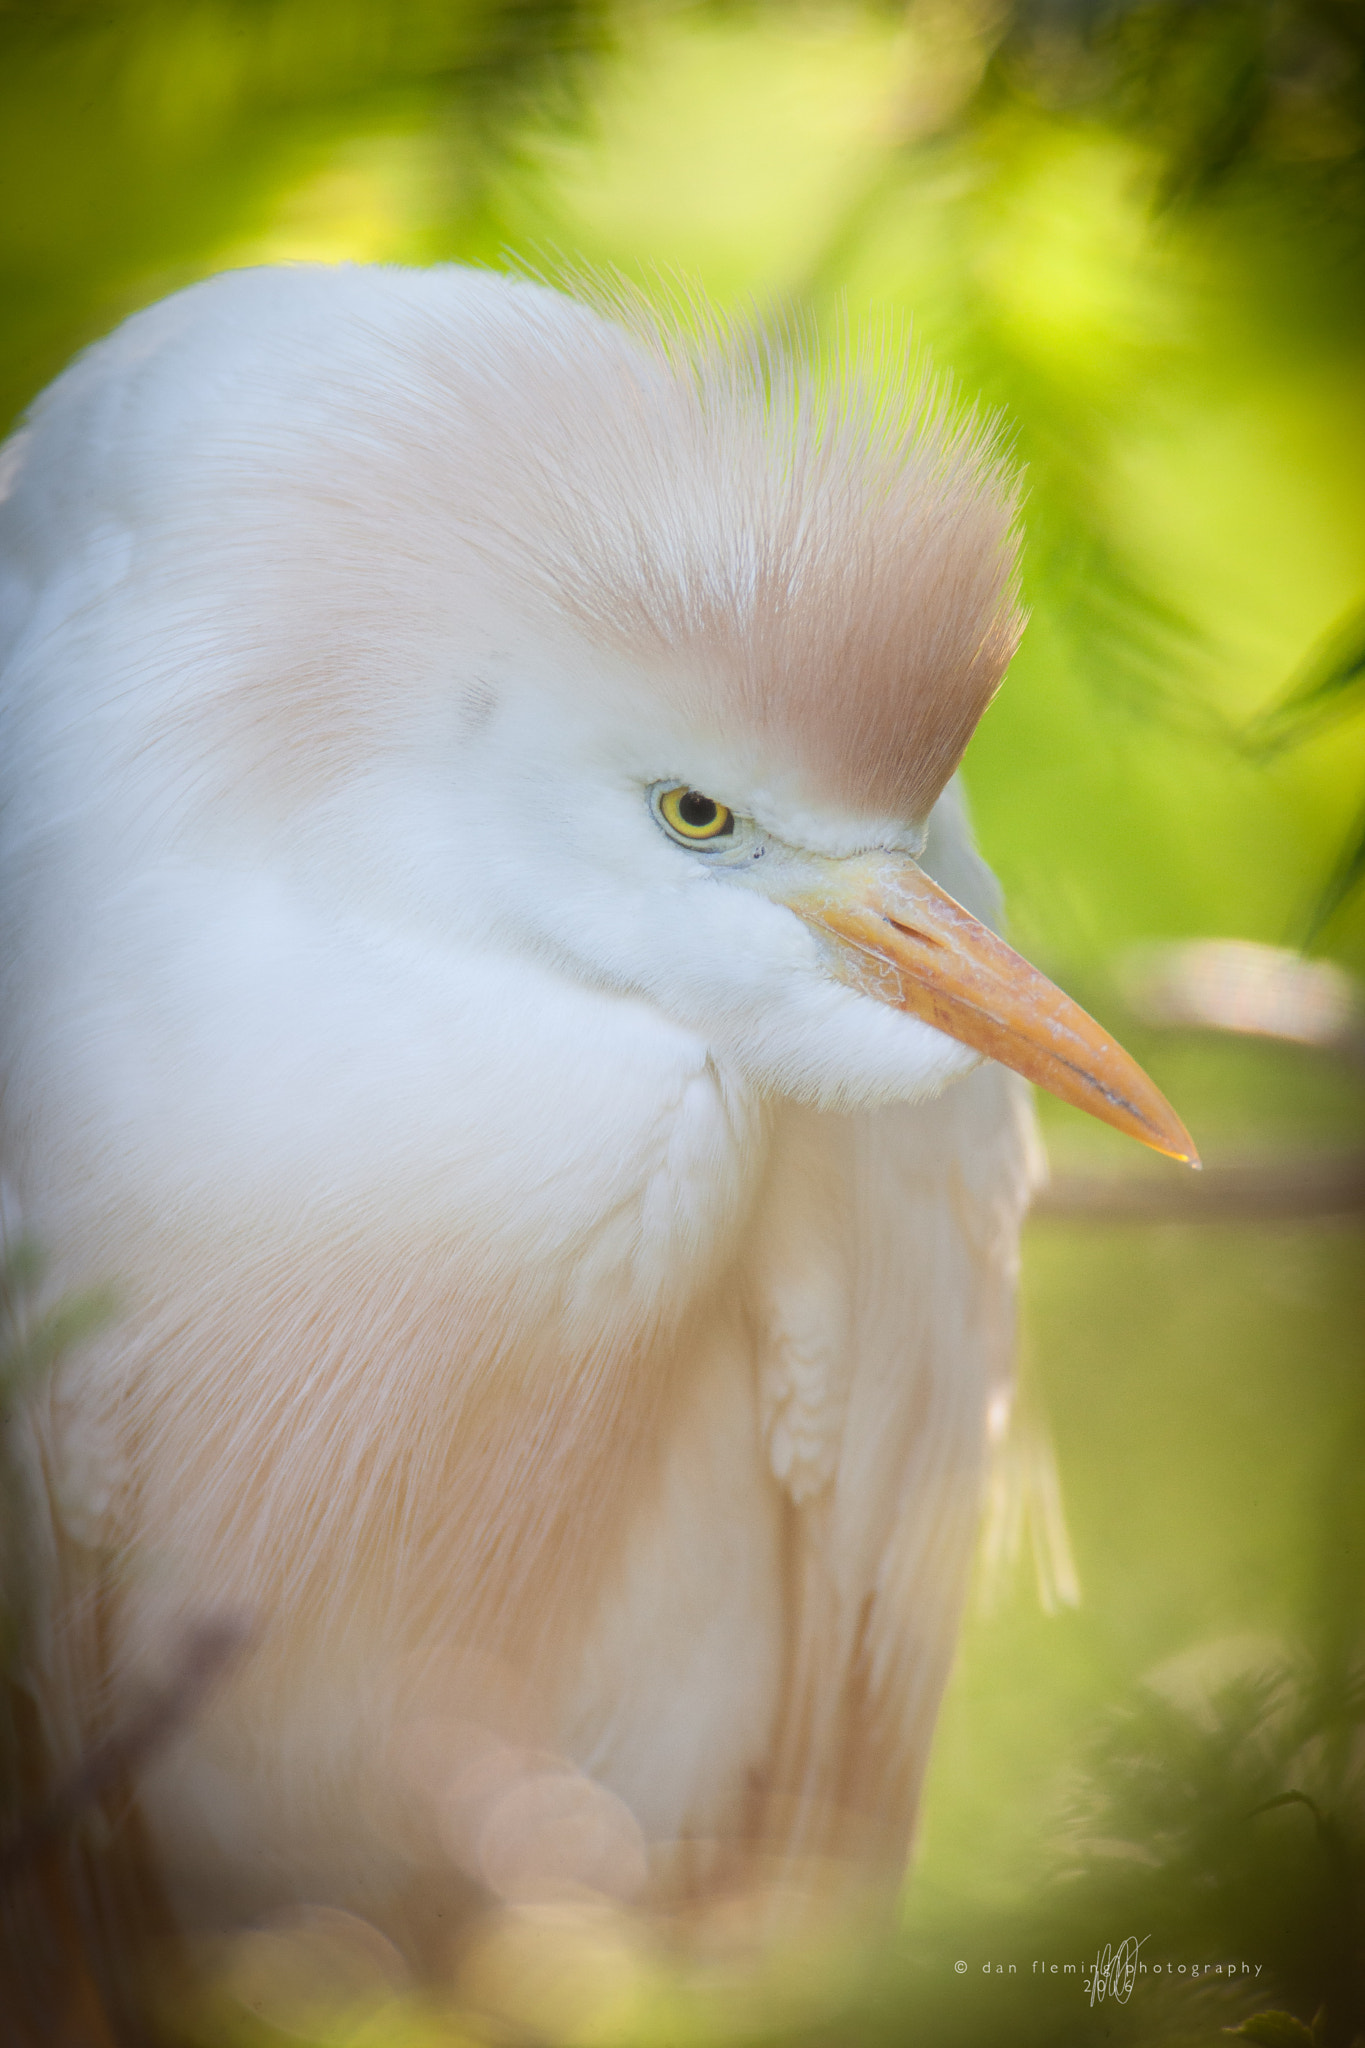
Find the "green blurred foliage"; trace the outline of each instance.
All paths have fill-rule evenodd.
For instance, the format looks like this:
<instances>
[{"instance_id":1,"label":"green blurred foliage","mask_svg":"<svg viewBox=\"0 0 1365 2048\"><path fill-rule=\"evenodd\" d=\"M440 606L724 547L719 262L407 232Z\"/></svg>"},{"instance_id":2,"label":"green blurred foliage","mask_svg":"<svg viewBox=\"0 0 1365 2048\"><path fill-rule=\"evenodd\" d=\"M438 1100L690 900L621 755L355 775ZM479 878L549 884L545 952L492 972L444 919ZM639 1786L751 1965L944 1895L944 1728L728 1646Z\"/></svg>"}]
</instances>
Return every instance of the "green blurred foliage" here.
<instances>
[{"instance_id":1,"label":"green blurred foliage","mask_svg":"<svg viewBox=\"0 0 1365 2048\"><path fill-rule=\"evenodd\" d=\"M447 144L451 220L478 213L478 186L511 144L519 115L573 107L587 66L609 37L608 8L596 0L490 0L485 6L414 0L387 7L364 0L132 0L112 6L89 0L12 0L0 9L0 266L4 352L0 408L8 417L83 344L131 309L211 268L216 251L266 218L281 192L316 170L341 141L378 130L435 129Z\"/></svg>"},{"instance_id":2,"label":"green blurred foliage","mask_svg":"<svg viewBox=\"0 0 1365 2048\"><path fill-rule=\"evenodd\" d=\"M965 392L1001 409L1027 475L1025 575L1034 624L966 764L982 840L1006 884L1017 939L1104 1015L1122 1014L1112 963L1132 940L1209 932L1318 946L1365 966L1365 8L1337 0L341 0L0 0L0 416L13 416L70 355L134 307L216 267L253 261L370 260L613 264L639 279L678 269L725 302L800 309L828 329L847 307L900 313ZM1349 1225L1092 1230L1039 1223L1026 1256L1023 1320L1031 1400L1052 1425L1083 1604L1044 1615L1020 1583L973 1610L941 1730L903 1949L846 1975L803 2029L786 2006L693 1996L592 2039L1121 2042L1310 2037L1328 2048L1362 2030L1360 1698L1365 1542L1358 1477L1365 1450L1360 1239ZM1360 1140L1362 1079L1322 1053L1127 1032L1213 1156ZM1131 1934L1172 1960L1259 1959L1261 1979L1147 1980L1127 2003L1087 2003L1072 1978L1036 1980L1031 1960L1089 1955ZM1112 1133L1044 1105L1056 1156L1127 1163ZM373 2042L454 2040L446 2024L418 2011L365 2031ZM1015 1981L982 1972L987 1957L1017 1960ZM238 2015L232 2039L279 2040Z\"/></svg>"},{"instance_id":3,"label":"green blurred foliage","mask_svg":"<svg viewBox=\"0 0 1365 2048\"><path fill-rule=\"evenodd\" d=\"M133 306L222 263L298 256L542 261L550 250L643 273L676 265L716 293L833 316L839 301L910 308L920 336L966 390L1002 407L1029 478L1027 583L1036 621L1016 678L983 728L968 774L1024 940L1062 970L1141 932L1220 928L1277 940L1304 935L1331 879L1329 942L1360 958L1365 916L1351 904L1362 754L1359 718L1278 717L1273 758L1246 736L1323 646L1354 634L1365 585L1365 445L1361 10L1323 0L1205 0L1205 5L911 0L906 6L674 4L659 0L122 0L9 0L0 18L0 411L11 414L82 344ZM1361 693L1347 679L1335 701L1353 713Z\"/></svg>"}]
</instances>

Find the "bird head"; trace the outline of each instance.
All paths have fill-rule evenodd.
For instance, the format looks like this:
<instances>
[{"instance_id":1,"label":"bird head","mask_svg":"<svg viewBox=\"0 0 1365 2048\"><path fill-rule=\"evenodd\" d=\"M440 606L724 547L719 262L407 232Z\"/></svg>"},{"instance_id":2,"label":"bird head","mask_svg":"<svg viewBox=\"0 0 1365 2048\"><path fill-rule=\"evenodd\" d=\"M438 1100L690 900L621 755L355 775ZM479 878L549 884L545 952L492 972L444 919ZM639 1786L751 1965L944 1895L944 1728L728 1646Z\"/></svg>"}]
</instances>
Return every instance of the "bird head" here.
<instances>
[{"instance_id":1,"label":"bird head","mask_svg":"<svg viewBox=\"0 0 1365 2048\"><path fill-rule=\"evenodd\" d=\"M142 777L161 763L160 796L139 804L138 829L269 862L336 917L368 918L429 948L515 949L589 986L646 1002L761 1090L842 1107L926 1096L988 1055L1175 1157L1195 1156L1176 1116L1121 1048L926 871L934 831L953 839L950 777L1018 642L1013 486L987 427L947 406L898 346L848 337L834 360L711 320L662 320L624 293L585 301L487 273L297 269L218 278L140 316L68 379L93 478L83 514L96 530L117 500L133 543L117 574L119 633L145 680L123 730Z\"/></svg>"}]
</instances>

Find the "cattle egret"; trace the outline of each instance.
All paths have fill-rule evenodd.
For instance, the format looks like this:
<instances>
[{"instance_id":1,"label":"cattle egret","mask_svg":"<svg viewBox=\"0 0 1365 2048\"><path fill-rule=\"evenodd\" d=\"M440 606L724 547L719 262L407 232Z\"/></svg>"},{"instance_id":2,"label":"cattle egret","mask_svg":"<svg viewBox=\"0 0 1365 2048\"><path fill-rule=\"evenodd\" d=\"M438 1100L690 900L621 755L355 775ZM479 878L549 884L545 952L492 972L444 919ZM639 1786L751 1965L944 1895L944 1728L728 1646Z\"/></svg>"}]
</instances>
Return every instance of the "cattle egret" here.
<instances>
[{"instance_id":1,"label":"cattle egret","mask_svg":"<svg viewBox=\"0 0 1365 2048\"><path fill-rule=\"evenodd\" d=\"M135 1701L204 1618L242 1617L250 1642L204 1712L145 1771L141 1800L173 1900L188 1922L227 1924L287 1906L363 1915L403 1939L424 1913L562 1892L650 1903L722 1882L754 1856L900 1871L964 1591L993 1411L1007 1398L1012 1277L1032 1154L1024 1075L1178 1159L1194 1151L1175 1115L1125 1053L989 929L995 900L950 777L1016 643L1011 488L981 426L949 417L884 348L820 366L774 341L477 271L299 267L222 275L139 314L65 372L5 451L2 492L4 1164L11 1215L50 1250L62 1287L112 1281L118 1309L51 1387L41 1422L70 1584L101 1582L99 1630L74 1594L46 1649L51 1722L78 1753L96 1700Z\"/></svg>"}]
</instances>

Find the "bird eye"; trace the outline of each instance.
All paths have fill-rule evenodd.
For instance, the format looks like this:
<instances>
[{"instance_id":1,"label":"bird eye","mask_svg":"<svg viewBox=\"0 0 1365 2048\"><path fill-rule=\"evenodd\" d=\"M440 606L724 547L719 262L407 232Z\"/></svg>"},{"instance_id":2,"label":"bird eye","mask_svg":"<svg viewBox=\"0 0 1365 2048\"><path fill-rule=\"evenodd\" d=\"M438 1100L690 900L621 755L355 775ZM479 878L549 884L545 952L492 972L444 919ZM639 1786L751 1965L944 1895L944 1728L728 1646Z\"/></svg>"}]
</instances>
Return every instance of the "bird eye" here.
<instances>
[{"instance_id":1,"label":"bird eye","mask_svg":"<svg viewBox=\"0 0 1365 2048\"><path fill-rule=\"evenodd\" d=\"M693 789L679 786L660 793L656 801L657 813L667 829L680 840L693 844L715 840L733 833L735 816L727 807Z\"/></svg>"}]
</instances>

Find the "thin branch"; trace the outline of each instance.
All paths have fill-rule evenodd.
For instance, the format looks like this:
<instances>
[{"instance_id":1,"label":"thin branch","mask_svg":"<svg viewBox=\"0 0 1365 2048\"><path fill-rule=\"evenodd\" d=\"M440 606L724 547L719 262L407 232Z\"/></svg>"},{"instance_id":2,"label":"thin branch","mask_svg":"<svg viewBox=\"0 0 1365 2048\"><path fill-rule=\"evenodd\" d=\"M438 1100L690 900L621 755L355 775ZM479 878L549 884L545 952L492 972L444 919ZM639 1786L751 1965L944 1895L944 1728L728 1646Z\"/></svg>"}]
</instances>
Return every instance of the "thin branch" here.
<instances>
[{"instance_id":1,"label":"thin branch","mask_svg":"<svg viewBox=\"0 0 1365 2048\"><path fill-rule=\"evenodd\" d=\"M220 1620L203 1624L191 1634L172 1680L152 1694L140 1710L89 1752L45 1805L21 1826L13 1838L0 1848L0 1889L23 1877L42 1852L114 1790L129 1779L195 1717L208 1693L246 1640L247 1631L240 1622Z\"/></svg>"},{"instance_id":2,"label":"thin branch","mask_svg":"<svg viewBox=\"0 0 1365 2048\"><path fill-rule=\"evenodd\" d=\"M1172 1169L1167 1173L1060 1174L1037 1196L1032 1213L1037 1220L1103 1224L1146 1223L1260 1223L1272 1221L1327 1221L1365 1213L1365 1150L1292 1155L1209 1167L1197 1176Z\"/></svg>"}]
</instances>

